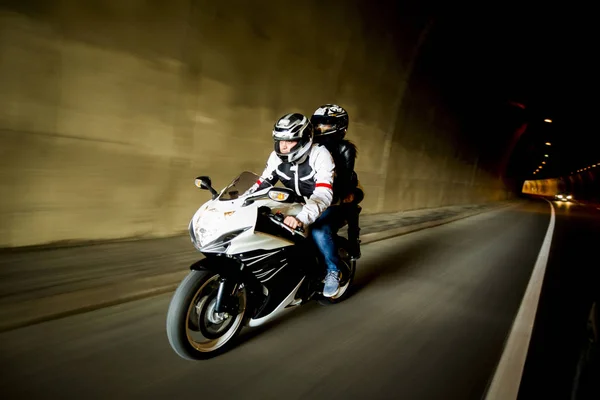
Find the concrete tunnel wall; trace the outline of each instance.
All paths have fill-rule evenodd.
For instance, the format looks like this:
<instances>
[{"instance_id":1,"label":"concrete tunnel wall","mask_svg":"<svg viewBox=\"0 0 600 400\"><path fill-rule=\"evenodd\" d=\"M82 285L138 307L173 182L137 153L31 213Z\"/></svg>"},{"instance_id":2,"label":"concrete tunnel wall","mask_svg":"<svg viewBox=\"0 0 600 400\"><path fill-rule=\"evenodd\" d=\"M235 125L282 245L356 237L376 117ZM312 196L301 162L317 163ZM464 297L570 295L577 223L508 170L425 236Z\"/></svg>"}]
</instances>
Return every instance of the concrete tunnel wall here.
<instances>
[{"instance_id":1,"label":"concrete tunnel wall","mask_svg":"<svg viewBox=\"0 0 600 400\"><path fill-rule=\"evenodd\" d=\"M346 107L350 115L349 138L359 146L357 170L365 190L364 214L506 199L508 193L497 176L478 167L475 152L461 154L460 128L432 85L428 85L428 71L417 62L421 45L427 37L428 21L391 14L389 6L370 7L367 1L351 2L214 2L206 0L175 0L167 3L138 1L124 2L113 0L86 2L67 0L52 5L47 2L13 2L0 8L0 112L1 147L0 247L22 246L69 240L95 240L172 235L184 231L195 209L209 196L192 186L195 175L209 174L218 189L243 170L261 172L272 146L270 134L273 122L286 112L297 111L309 114L321 103L334 102ZM385 27L391 24L402 27L395 34Z\"/></svg>"}]
</instances>

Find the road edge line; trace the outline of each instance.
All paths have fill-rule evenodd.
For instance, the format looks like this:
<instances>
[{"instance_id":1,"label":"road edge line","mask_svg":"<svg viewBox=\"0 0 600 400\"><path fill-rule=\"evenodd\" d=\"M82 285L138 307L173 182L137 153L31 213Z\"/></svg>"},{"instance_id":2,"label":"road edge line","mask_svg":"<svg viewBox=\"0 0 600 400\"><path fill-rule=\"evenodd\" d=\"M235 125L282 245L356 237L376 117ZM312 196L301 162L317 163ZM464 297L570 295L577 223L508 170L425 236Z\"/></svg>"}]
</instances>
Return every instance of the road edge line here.
<instances>
[{"instance_id":1,"label":"road edge line","mask_svg":"<svg viewBox=\"0 0 600 400\"><path fill-rule=\"evenodd\" d=\"M499 362L496 368L491 382L485 394L485 400L493 400L497 399L508 400L517 398L528 350L538 306L555 226L555 210L552 202L545 200L550 204L551 212L550 221L528 284L517 314L514 320Z\"/></svg>"}]
</instances>

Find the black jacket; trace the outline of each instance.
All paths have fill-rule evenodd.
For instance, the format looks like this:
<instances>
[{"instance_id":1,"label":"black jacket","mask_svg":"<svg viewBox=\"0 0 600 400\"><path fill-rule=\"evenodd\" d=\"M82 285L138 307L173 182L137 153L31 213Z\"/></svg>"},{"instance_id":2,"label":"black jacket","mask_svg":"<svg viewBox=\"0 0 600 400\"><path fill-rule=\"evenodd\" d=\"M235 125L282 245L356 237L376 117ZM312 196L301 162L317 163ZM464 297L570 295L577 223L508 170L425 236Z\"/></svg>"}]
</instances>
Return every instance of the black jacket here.
<instances>
[{"instance_id":1,"label":"black jacket","mask_svg":"<svg viewBox=\"0 0 600 400\"><path fill-rule=\"evenodd\" d=\"M358 178L356 172L354 171L357 152L356 146L350 141L344 139L339 141L324 143L325 147L330 151L335 163L335 175L333 187L334 201L342 200L352 193L357 195L358 183Z\"/></svg>"}]
</instances>

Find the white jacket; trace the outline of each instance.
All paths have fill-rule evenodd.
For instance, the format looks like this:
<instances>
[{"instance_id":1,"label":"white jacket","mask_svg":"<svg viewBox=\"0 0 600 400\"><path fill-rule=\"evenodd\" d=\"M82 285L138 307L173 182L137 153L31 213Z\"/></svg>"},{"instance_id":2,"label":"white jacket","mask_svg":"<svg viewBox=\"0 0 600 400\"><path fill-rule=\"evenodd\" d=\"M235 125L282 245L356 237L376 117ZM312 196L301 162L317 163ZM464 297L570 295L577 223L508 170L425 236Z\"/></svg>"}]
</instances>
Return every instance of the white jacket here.
<instances>
[{"instance_id":1,"label":"white jacket","mask_svg":"<svg viewBox=\"0 0 600 400\"><path fill-rule=\"evenodd\" d=\"M258 188L262 183L267 182L273 186L279 180L285 186L293 190L299 195L304 197L306 202L302 210L296 217L301 222L307 226L311 224L331 205L333 198L332 185L333 187L335 165L331 154L324 146L313 144L308 153L295 163L283 163L274 151L270 155L260 180L256 183L254 188Z\"/></svg>"}]
</instances>

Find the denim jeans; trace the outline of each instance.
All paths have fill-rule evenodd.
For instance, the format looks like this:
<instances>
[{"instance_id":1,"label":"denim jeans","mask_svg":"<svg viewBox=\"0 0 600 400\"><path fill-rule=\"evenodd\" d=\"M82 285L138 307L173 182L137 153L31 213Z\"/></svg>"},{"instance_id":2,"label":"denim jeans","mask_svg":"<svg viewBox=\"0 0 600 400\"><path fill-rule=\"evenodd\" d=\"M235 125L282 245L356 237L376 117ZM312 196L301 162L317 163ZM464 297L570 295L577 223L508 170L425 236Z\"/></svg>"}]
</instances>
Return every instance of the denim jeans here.
<instances>
[{"instance_id":1,"label":"denim jeans","mask_svg":"<svg viewBox=\"0 0 600 400\"><path fill-rule=\"evenodd\" d=\"M311 235L317 247L324 257L327 268L327 270L336 272L339 271L339 258L337 246L334 240L334 236L341 227L344 221L344 217L342 208L338 206L331 206L325 210L317 220L311 225Z\"/></svg>"}]
</instances>

